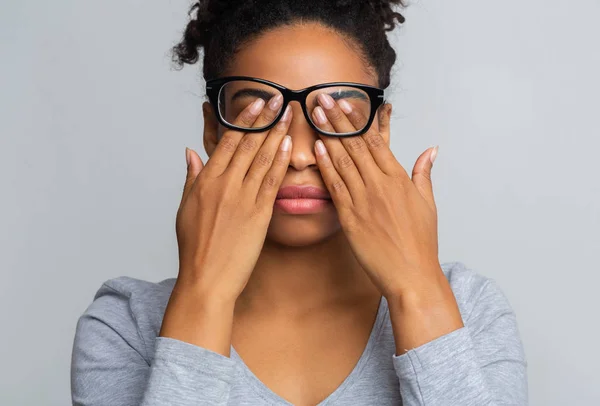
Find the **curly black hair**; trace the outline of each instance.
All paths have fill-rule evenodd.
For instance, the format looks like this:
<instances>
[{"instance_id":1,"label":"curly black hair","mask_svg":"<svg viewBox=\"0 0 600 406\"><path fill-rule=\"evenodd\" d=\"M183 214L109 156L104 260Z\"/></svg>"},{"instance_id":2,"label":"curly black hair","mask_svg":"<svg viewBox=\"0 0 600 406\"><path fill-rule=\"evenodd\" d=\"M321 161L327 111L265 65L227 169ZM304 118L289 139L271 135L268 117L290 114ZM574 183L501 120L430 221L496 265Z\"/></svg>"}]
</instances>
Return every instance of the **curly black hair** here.
<instances>
[{"instance_id":1,"label":"curly black hair","mask_svg":"<svg viewBox=\"0 0 600 406\"><path fill-rule=\"evenodd\" d=\"M184 32L182 40L172 48L172 58L178 67L182 68L184 64L195 64L199 59L199 49L204 48L203 74L205 79L217 78L227 69L228 63L239 47L265 31L300 20L318 22L350 37L360 46L362 54L376 71L380 87L385 88L390 84L390 72L396 60L396 54L388 41L386 33L394 29L397 22L404 23L405 19L400 13L394 10L395 6L405 7L404 0L320 0L316 1L298 0L200 0L193 4L188 13L191 19Z\"/></svg>"}]
</instances>

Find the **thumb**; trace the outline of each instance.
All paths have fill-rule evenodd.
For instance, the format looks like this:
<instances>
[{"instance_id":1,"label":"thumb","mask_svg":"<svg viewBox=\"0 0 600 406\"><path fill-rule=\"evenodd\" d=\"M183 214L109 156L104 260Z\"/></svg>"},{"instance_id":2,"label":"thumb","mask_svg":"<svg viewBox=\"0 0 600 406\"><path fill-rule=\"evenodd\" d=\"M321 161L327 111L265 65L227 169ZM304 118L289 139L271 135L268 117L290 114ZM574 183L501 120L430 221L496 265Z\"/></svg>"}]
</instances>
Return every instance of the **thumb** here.
<instances>
[{"instance_id":1,"label":"thumb","mask_svg":"<svg viewBox=\"0 0 600 406\"><path fill-rule=\"evenodd\" d=\"M433 207L435 207L435 203L433 191L433 187L431 177L431 172L433 165L433 161L435 160L439 146L434 147L436 148L430 148L422 154L417 160L413 169L412 178L413 183L428 203Z\"/></svg>"},{"instance_id":2,"label":"thumb","mask_svg":"<svg viewBox=\"0 0 600 406\"><path fill-rule=\"evenodd\" d=\"M185 154L186 152L187 171L186 178L184 186L183 195L182 201L184 201L189 193L200 171L205 167L201 159L195 151L191 149L186 147Z\"/></svg>"}]
</instances>

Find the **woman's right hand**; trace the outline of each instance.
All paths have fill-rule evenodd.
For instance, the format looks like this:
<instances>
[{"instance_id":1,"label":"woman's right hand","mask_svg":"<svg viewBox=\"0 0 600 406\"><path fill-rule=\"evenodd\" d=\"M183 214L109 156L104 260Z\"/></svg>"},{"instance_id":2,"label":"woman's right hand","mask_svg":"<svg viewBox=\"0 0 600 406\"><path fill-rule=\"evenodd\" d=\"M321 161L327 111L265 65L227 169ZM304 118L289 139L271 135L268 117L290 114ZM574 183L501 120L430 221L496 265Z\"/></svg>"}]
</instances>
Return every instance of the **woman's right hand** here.
<instances>
[{"instance_id":1,"label":"woman's right hand","mask_svg":"<svg viewBox=\"0 0 600 406\"><path fill-rule=\"evenodd\" d=\"M282 149L292 116L290 106L278 124L269 131L258 133L247 133L227 129L219 141L213 154L205 166L195 151L187 150L189 164L182 199L176 216L176 229L179 252L179 274L165 313L160 335L179 339L206 347L225 354L229 353L228 337L231 333L230 317L236 300L246 285L260 254L271 218L277 193L289 166L291 151L291 137L286 151ZM259 98L243 110L233 124L260 127L270 122L280 110L282 98L278 95L266 103ZM206 337L207 329L215 333Z\"/></svg>"}]
</instances>

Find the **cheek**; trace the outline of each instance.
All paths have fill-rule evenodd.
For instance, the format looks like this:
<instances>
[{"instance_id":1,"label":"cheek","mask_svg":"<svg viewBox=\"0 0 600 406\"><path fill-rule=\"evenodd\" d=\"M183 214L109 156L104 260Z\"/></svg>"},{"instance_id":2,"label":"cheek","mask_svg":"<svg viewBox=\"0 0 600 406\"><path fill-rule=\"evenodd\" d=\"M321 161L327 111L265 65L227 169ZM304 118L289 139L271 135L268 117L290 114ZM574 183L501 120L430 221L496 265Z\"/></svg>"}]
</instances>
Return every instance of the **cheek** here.
<instances>
[{"instance_id":1,"label":"cheek","mask_svg":"<svg viewBox=\"0 0 600 406\"><path fill-rule=\"evenodd\" d=\"M219 123L217 130L217 140L219 140L221 139L223 135L226 130L226 128L220 124Z\"/></svg>"},{"instance_id":2,"label":"cheek","mask_svg":"<svg viewBox=\"0 0 600 406\"><path fill-rule=\"evenodd\" d=\"M373 123L372 128L381 134L389 147L390 141L390 139L389 134L383 133L381 131L385 124L381 123L381 120L385 120L386 113L384 112L378 111Z\"/></svg>"},{"instance_id":3,"label":"cheek","mask_svg":"<svg viewBox=\"0 0 600 406\"><path fill-rule=\"evenodd\" d=\"M376 131L379 132L381 129L380 121L382 116L380 111L378 111L374 118L371 128Z\"/></svg>"}]
</instances>

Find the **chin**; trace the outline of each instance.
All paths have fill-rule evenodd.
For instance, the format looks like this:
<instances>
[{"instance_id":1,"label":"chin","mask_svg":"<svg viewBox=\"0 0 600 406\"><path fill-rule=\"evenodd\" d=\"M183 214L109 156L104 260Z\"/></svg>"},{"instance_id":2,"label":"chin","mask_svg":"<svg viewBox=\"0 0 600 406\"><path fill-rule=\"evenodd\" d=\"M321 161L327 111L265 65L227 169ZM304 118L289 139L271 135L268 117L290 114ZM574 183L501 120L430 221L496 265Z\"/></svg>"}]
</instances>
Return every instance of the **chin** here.
<instances>
[{"instance_id":1,"label":"chin","mask_svg":"<svg viewBox=\"0 0 600 406\"><path fill-rule=\"evenodd\" d=\"M266 239L271 242L285 246L302 247L314 245L322 243L337 235L342 230L337 215L327 215L324 213L309 215L292 215L280 213L274 213L272 217L267 232Z\"/></svg>"}]
</instances>

